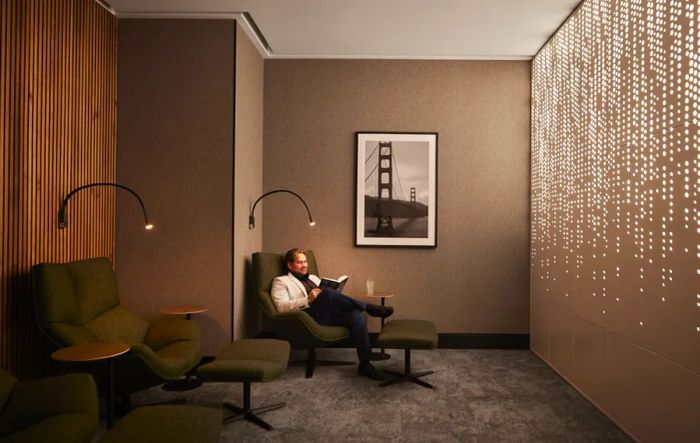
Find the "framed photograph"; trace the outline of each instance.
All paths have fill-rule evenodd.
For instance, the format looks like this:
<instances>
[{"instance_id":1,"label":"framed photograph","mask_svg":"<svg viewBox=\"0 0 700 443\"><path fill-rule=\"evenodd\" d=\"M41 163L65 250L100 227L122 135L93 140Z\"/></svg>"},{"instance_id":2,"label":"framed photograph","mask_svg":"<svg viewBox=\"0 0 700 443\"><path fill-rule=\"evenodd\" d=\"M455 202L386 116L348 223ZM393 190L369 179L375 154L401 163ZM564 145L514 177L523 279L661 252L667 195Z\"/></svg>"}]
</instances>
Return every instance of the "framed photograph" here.
<instances>
[{"instance_id":1,"label":"framed photograph","mask_svg":"<svg viewBox=\"0 0 700 443\"><path fill-rule=\"evenodd\" d=\"M406 247L437 247L437 151L438 133L431 133L356 132L356 175L355 246Z\"/></svg>"}]
</instances>

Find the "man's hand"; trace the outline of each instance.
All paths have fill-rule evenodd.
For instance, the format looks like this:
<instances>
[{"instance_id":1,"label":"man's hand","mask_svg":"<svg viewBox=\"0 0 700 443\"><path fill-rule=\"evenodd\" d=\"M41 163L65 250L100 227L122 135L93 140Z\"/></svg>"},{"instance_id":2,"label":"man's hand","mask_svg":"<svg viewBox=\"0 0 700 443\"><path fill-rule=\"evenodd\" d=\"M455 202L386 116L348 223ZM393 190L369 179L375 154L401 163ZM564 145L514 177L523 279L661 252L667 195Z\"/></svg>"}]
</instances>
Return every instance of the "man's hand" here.
<instances>
[{"instance_id":1,"label":"man's hand","mask_svg":"<svg viewBox=\"0 0 700 443\"><path fill-rule=\"evenodd\" d=\"M311 290L308 295L308 300L309 304L313 303L321 292L321 289L319 288L315 288Z\"/></svg>"}]
</instances>

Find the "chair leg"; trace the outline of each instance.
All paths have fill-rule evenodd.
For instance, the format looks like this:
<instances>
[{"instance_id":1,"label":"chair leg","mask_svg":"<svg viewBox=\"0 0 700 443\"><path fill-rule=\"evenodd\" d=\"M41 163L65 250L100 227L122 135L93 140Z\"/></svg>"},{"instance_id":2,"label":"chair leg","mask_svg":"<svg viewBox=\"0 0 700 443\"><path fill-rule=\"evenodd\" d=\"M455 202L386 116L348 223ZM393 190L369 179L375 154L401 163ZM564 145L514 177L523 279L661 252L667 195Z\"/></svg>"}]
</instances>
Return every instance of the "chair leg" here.
<instances>
[{"instance_id":1,"label":"chair leg","mask_svg":"<svg viewBox=\"0 0 700 443\"><path fill-rule=\"evenodd\" d=\"M244 398L244 404L242 408L229 402L224 402L223 407L234 413L224 418L223 423L225 424L243 419L244 419L261 427L266 430L270 430L274 429L271 425L259 417L257 415L284 407L287 403L280 403L263 406L255 409L251 409L251 394L250 390L251 386L250 382L243 382Z\"/></svg>"},{"instance_id":2,"label":"chair leg","mask_svg":"<svg viewBox=\"0 0 700 443\"><path fill-rule=\"evenodd\" d=\"M316 363L316 357L315 348L312 348L308 350L306 367L305 378L312 378L315 369Z\"/></svg>"},{"instance_id":3,"label":"chair leg","mask_svg":"<svg viewBox=\"0 0 700 443\"><path fill-rule=\"evenodd\" d=\"M294 360L289 362L288 365L298 366L302 365L306 366L305 378L312 378L315 370L316 366L324 366L347 365L354 365L354 362L343 361L325 360L320 360L316 359L316 352L315 348L309 348L307 355L307 359L303 360Z\"/></svg>"},{"instance_id":4,"label":"chair leg","mask_svg":"<svg viewBox=\"0 0 700 443\"><path fill-rule=\"evenodd\" d=\"M378 386L383 387L407 381L423 386L430 389L436 389L433 385L419 378L433 373L433 371L426 371L415 373L411 373L411 364L410 355L411 357L410 349L405 349L404 364L404 373L386 370L382 372L395 376L391 379L383 382Z\"/></svg>"}]
</instances>

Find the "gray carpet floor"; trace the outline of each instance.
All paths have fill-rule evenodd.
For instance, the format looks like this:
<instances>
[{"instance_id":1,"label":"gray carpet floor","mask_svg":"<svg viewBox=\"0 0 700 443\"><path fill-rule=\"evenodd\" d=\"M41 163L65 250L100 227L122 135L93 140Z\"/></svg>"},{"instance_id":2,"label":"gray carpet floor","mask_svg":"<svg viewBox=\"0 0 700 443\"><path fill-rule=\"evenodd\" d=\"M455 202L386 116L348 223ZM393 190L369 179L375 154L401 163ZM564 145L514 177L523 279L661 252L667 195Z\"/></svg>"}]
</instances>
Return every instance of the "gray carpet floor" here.
<instances>
[{"instance_id":1,"label":"gray carpet floor","mask_svg":"<svg viewBox=\"0 0 700 443\"><path fill-rule=\"evenodd\" d=\"M437 387L434 391L411 383L404 383L381 388L374 381L356 375L356 366L332 366L318 367L313 378L304 379L304 367L291 365L283 378L275 382L252 384L252 407L286 401L286 407L260 415L275 427L273 431L266 431L247 421L239 421L224 425L221 442L336 442L374 442L387 441L410 442L493 442L511 441L524 442L604 442L633 441L530 351L510 350L453 350L441 349L434 351L413 351L412 360L413 371L432 370L436 373L423 378ZM211 383L194 390L182 393L167 392L157 386L134 395L134 404L184 397L192 404L217 405L225 400L242 405L242 384ZM318 357L353 361L355 357L353 349L324 349L318 351ZM390 360L375 363L375 367L403 371L403 351L389 351L393 356ZM294 352L293 359L305 356Z\"/></svg>"}]
</instances>

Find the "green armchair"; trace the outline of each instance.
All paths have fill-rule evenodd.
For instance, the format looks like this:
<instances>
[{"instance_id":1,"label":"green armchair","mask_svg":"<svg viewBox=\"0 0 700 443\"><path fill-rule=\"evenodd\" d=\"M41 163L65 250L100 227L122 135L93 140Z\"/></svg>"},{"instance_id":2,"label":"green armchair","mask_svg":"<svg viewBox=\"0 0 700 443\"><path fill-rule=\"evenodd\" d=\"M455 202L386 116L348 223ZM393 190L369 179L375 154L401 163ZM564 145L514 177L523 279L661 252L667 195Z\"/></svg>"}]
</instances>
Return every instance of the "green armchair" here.
<instances>
[{"instance_id":1,"label":"green armchair","mask_svg":"<svg viewBox=\"0 0 700 443\"><path fill-rule=\"evenodd\" d=\"M90 442L98 424L98 404L96 386L91 376L87 374L70 374L34 380L19 381L7 372L0 370L0 442L44 442L67 443Z\"/></svg>"},{"instance_id":2,"label":"green armchair","mask_svg":"<svg viewBox=\"0 0 700 443\"><path fill-rule=\"evenodd\" d=\"M42 263L33 267L34 297L40 330L57 346L62 347L101 341L122 342L131 346L129 353L114 360L116 394L128 401L131 393L167 381L178 379L197 365L201 358L201 342L199 327L194 321L170 318L148 323L120 304L115 278L109 258L96 258L61 264Z\"/></svg>"},{"instance_id":3,"label":"green armchair","mask_svg":"<svg viewBox=\"0 0 700 443\"><path fill-rule=\"evenodd\" d=\"M273 279L278 276L287 274L288 269L284 260L284 254L257 252L252 256L256 300L265 316L263 326L266 332L273 332L276 337L288 341L293 349L308 350L307 359L302 362L291 361L290 365L302 363L306 366L306 378L312 378L316 365L349 365L355 363L347 362L320 360L316 358L316 348L332 345L346 344L349 337L349 329L345 327L321 325L305 312L301 311L279 313L275 306L270 293ZM309 273L318 275L318 269L316 260L312 251L306 250Z\"/></svg>"}]
</instances>

